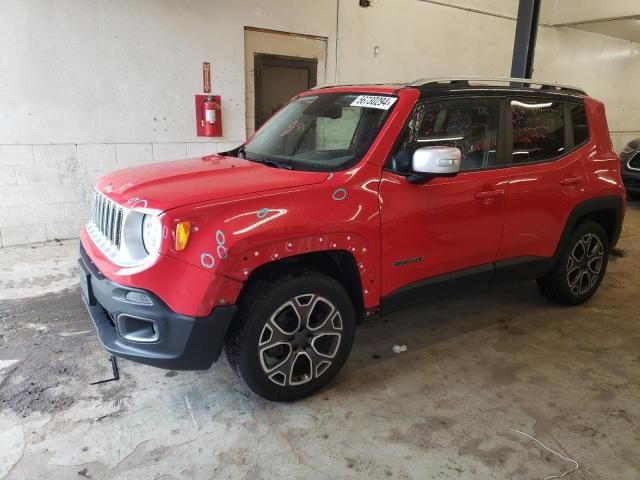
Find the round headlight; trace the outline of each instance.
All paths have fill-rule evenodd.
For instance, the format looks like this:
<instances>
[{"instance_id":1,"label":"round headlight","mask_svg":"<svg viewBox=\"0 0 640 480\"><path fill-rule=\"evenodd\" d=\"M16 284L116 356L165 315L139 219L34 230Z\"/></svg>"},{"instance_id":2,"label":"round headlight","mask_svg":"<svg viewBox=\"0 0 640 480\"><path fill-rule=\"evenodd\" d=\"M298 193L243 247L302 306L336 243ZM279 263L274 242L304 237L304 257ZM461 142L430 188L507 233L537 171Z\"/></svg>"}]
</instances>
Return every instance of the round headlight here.
<instances>
[{"instance_id":1,"label":"round headlight","mask_svg":"<svg viewBox=\"0 0 640 480\"><path fill-rule=\"evenodd\" d=\"M150 254L159 252L162 234L162 226L158 217L151 215L145 215L143 219L142 228L142 239L145 250Z\"/></svg>"}]
</instances>

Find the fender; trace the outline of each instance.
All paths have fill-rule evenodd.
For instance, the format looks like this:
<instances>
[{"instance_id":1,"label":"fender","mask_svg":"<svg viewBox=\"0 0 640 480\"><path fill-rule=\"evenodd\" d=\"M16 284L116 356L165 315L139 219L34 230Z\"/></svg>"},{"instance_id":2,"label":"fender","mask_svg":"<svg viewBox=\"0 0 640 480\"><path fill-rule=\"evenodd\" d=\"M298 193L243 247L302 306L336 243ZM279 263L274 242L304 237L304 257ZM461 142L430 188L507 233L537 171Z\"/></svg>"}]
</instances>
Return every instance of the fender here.
<instances>
[{"instance_id":1,"label":"fender","mask_svg":"<svg viewBox=\"0 0 640 480\"><path fill-rule=\"evenodd\" d=\"M206 309L210 306L235 303L244 284L258 268L268 264L307 254L327 252L344 252L356 261L349 265L354 276L356 268L361 287L359 293L364 308L378 307L380 299L380 223L378 189L381 173L380 167L372 164L361 164L351 169L330 174L325 182L308 186L264 193L245 194L242 198L224 199L176 208L166 213L167 255L212 273L213 282L205 300ZM180 252L175 251L171 240L175 229L174 222L188 218L192 224L192 232L187 248Z\"/></svg>"},{"instance_id":2,"label":"fender","mask_svg":"<svg viewBox=\"0 0 640 480\"><path fill-rule=\"evenodd\" d=\"M369 308L377 305L380 293L376 273L378 264L365 237L356 233L346 232L334 232L325 234L303 236L278 240L260 244L253 244L248 248L230 248L224 262L220 262L220 267L216 272L214 276L216 280L213 284L210 298L213 302L207 304L207 308L212 308L215 304L220 305L235 304L244 284L257 269L266 265L310 253L339 252L345 252L353 257L357 266L360 279L362 299L364 305Z\"/></svg>"},{"instance_id":3,"label":"fender","mask_svg":"<svg viewBox=\"0 0 640 480\"><path fill-rule=\"evenodd\" d=\"M568 216L565 226L557 246L553 257L554 261L559 257L566 247L570 234L581 219L585 217L599 212L610 211L614 211L614 218L612 218L612 229L608 233L610 237L610 247L611 249L616 245L621 233L624 210L624 203L622 198L614 195L591 198L577 205Z\"/></svg>"}]
</instances>

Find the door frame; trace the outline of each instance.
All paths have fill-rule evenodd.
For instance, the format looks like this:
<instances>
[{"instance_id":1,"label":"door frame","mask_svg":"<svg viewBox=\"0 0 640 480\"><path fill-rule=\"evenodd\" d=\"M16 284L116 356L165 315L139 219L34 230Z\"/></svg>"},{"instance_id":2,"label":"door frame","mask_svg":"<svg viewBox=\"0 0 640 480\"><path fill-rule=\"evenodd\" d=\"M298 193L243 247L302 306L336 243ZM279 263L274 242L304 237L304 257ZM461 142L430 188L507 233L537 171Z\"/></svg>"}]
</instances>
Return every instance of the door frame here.
<instances>
[{"instance_id":1,"label":"door frame","mask_svg":"<svg viewBox=\"0 0 640 480\"><path fill-rule=\"evenodd\" d=\"M299 32L290 32L260 28L244 25L244 32L244 111L244 137L248 138L254 133L255 117L255 96L254 54L266 54L286 56L305 59L311 58L317 60L316 80L318 84L326 83L327 79L333 72L334 62L328 53L328 37L307 34Z\"/></svg>"},{"instance_id":2,"label":"door frame","mask_svg":"<svg viewBox=\"0 0 640 480\"><path fill-rule=\"evenodd\" d=\"M267 66L276 67L289 67L307 70L308 74L308 85L307 89L317 86L317 59L288 56L284 55L260 53L254 53L254 108L255 114L254 127L256 131L259 128L261 119L258 116L259 108L262 98L262 68Z\"/></svg>"}]
</instances>

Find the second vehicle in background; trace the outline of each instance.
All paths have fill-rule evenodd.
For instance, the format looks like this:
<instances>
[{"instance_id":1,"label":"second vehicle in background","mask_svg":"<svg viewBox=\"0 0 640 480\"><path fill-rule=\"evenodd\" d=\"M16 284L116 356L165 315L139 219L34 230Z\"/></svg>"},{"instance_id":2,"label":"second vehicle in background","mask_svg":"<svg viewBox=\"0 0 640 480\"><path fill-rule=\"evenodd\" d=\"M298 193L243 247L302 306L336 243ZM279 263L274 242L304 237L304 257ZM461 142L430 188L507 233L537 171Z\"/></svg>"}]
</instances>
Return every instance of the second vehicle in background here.
<instances>
[{"instance_id":1,"label":"second vehicle in background","mask_svg":"<svg viewBox=\"0 0 640 480\"><path fill-rule=\"evenodd\" d=\"M637 139L630 141L620 154L621 166L621 172L622 178L629 200L636 200L640 199L640 139Z\"/></svg>"}]
</instances>

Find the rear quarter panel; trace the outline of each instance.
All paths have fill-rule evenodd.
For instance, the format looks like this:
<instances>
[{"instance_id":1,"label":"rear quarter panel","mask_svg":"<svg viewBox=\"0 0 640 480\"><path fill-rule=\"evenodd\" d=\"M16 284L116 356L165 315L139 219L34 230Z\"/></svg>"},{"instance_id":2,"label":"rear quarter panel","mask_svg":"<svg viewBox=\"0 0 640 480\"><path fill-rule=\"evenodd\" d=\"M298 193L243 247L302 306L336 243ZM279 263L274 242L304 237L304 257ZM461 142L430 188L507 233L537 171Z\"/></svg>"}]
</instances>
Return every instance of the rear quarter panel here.
<instances>
[{"instance_id":1,"label":"rear quarter panel","mask_svg":"<svg viewBox=\"0 0 640 480\"><path fill-rule=\"evenodd\" d=\"M591 150L584 158L585 169L589 178L589 182L592 197L612 195L625 196L623 183L621 178L619 157L613 148L606 117L605 107L603 103L590 97L585 97L585 105L589 125Z\"/></svg>"}]
</instances>

